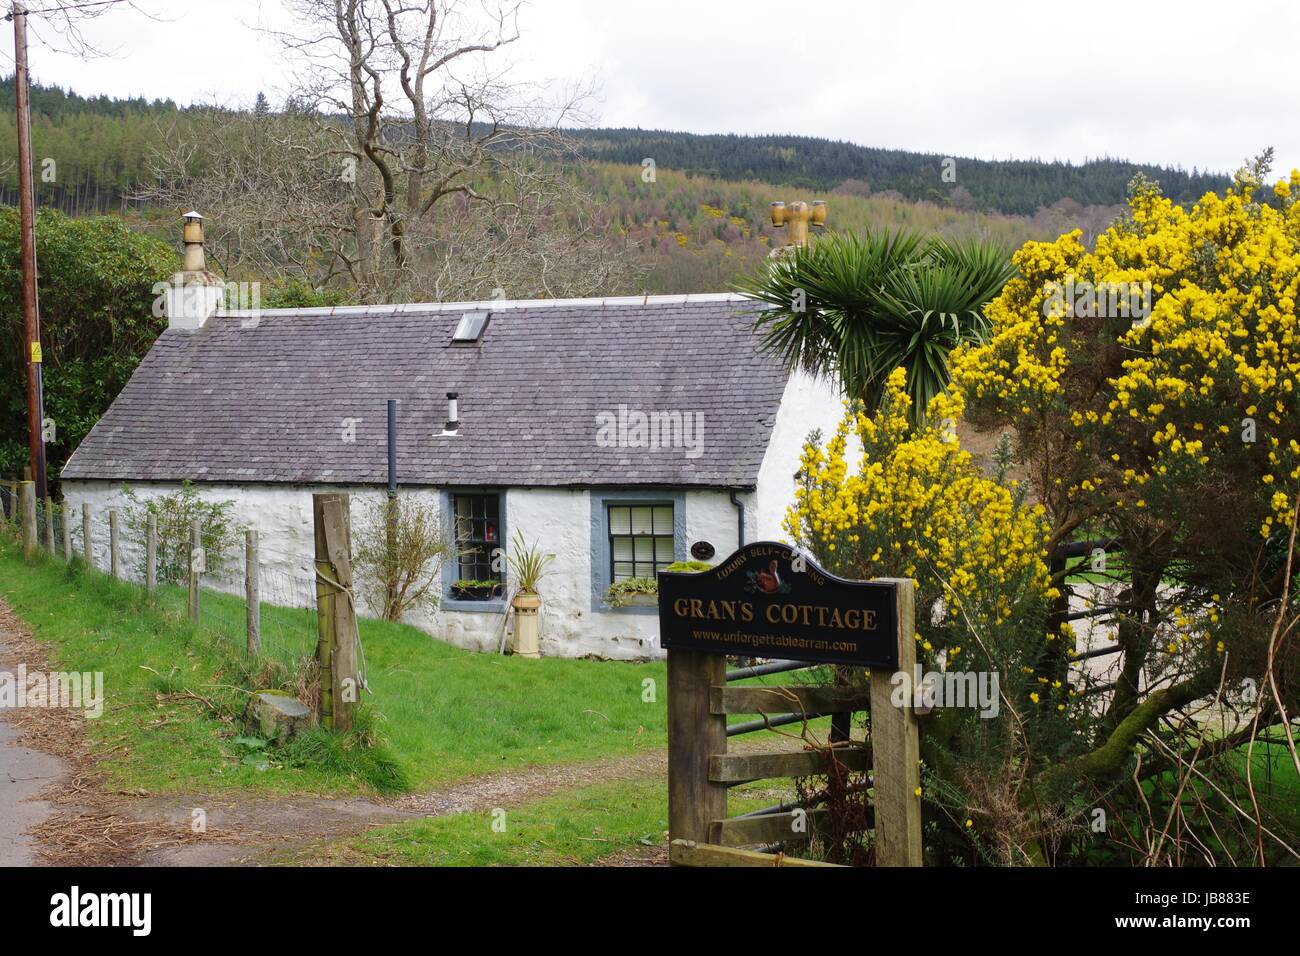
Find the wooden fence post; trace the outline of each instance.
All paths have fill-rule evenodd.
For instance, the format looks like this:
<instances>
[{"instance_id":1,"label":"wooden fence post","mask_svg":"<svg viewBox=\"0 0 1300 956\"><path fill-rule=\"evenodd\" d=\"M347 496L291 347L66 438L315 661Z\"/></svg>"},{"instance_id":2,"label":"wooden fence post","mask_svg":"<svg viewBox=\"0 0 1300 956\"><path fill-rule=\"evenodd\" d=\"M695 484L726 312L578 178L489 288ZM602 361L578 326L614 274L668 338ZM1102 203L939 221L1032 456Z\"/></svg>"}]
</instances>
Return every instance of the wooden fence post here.
<instances>
[{"instance_id":1,"label":"wooden fence post","mask_svg":"<svg viewBox=\"0 0 1300 956\"><path fill-rule=\"evenodd\" d=\"M54 526L54 503L52 498L47 496L44 501L45 519L45 547L52 556L56 554Z\"/></svg>"},{"instance_id":2,"label":"wooden fence post","mask_svg":"<svg viewBox=\"0 0 1300 956\"><path fill-rule=\"evenodd\" d=\"M710 823L727 816L727 788L725 784L712 782L709 777L710 758L727 753L726 716L710 712L712 687L726 687L726 657L670 648L667 653L668 733L669 754L668 781L669 842L679 839L707 843Z\"/></svg>"},{"instance_id":3,"label":"wooden fence post","mask_svg":"<svg viewBox=\"0 0 1300 956\"><path fill-rule=\"evenodd\" d=\"M902 708L892 704L893 674L882 668L872 668L870 680L870 739L873 756L876 862L880 866L922 866L919 733L910 693ZM896 586L899 639L898 670L914 683L914 668L916 660L914 586L910 579L878 579Z\"/></svg>"},{"instance_id":4,"label":"wooden fence post","mask_svg":"<svg viewBox=\"0 0 1300 956\"><path fill-rule=\"evenodd\" d=\"M21 509L22 539L23 554L25 559L31 560L35 556L38 541L35 487L33 481L24 481L19 484Z\"/></svg>"},{"instance_id":5,"label":"wooden fence post","mask_svg":"<svg viewBox=\"0 0 1300 956\"><path fill-rule=\"evenodd\" d=\"M200 519L195 518L192 522L192 528L188 583L189 589L189 617L192 622L197 623L200 618L200 561L203 561Z\"/></svg>"},{"instance_id":6,"label":"wooden fence post","mask_svg":"<svg viewBox=\"0 0 1300 956\"><path fill-rule=\"evenodd\" d=\"M153 513L147 514L146 529L145 580L146 592L152 594L156 589L157 539L157 516Z\"/></svg>"},{"instance_id":7,"label":"wooden fence post","mask_svg":"<svg viewBox=\"0 0 1300 956\"><path fill-rule=\"evenodd\" d=\"M246 594L247 616L247 648L250 655L257 655L260 651L260 595L258 553L258 531L249 528L246 532Z\"/></svg>"},{"instance_id":8,"label":"wooden fence post","mask_svg":"<svg viewBox=\"0 0 1300 956\"><path fill-rule=\"evenodd\" d=\"M89 502L82 502L83 557L88 568L94 568L93 559L92 530Z\"/></svg>"},{"instance_id":9,"label":"wooden fence post","mask_svg":"<svg viewBox=\"0 0 1300 956\"><path fill-rule=\"evenodd\" d=\"M356 667L356 621L352 598L352 574L350 552L350 502L347 493L313 494L316 582L319 635L317 658L320 668L320 717L322 725L341 732L350 730L354 705L359 694L359 680Z\"/></svg>"},{"instance_id":10,"label":"wooden fence post","mask_svg":"<svg viewBox=\"0 0 1300 956\"><path fill-rule=\"evenodd\" d=\"M71 514L65 497L62 506L63 513L62 532L62 539L63 555L65 562L70 562L73 556L70 518Z\"/></svg>"},{"instance_id":11,"label":"wooden fence post","mask_svg":"<svg viewBox=\"0 0 1300 956\"><path fill-rule=\"evenodd\" d=\"M119 534L118 513L116 509L110 509L109 514L110 548L110 572L112 577L120 579L119 542Z\"/></svg>"}]
</instances>

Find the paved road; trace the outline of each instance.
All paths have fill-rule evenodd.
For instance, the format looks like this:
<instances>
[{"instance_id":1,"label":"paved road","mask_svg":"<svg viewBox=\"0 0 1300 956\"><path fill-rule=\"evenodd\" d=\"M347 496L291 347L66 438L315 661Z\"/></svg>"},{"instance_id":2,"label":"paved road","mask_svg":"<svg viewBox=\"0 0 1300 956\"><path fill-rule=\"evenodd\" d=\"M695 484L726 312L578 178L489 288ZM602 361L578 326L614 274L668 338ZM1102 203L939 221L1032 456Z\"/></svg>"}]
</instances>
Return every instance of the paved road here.
<instances>
[{"instance_id":1,"label":"paved road","mask_svg":"<svg viewBox=\"0 0 1300 956\"><path fill-rule=\"evenodd\" d=\"M16 742L20 734L4 717L4 712L0 710L0 866L27 866L35 863L33 841L24 831L40 823L53 812L49 802L34 799L39 792L67 771L66 763L58 758L21 746ZM4 633L0 631L0 662L9 658ZM0 664L0 671L11 670L7 663Z\"/></svg>"}]
</instances>

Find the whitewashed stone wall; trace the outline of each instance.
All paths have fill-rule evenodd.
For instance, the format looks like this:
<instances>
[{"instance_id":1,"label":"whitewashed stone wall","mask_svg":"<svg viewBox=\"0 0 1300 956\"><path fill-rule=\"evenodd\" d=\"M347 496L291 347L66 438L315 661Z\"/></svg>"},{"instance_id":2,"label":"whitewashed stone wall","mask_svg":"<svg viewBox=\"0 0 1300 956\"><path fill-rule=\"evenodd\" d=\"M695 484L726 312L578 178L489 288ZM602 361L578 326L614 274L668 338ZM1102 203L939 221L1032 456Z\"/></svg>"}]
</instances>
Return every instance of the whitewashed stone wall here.
<instances>
[{"instance_id":1,"label":"whitewashed stone wall","mask_svg":"<svg viewBox=\"0 0 1300 956\"><path fill-rule=\"evenodd\" d=\"M587 489L507 489L504 498L506 535L511 538L518 531L556 557L542 583L541 649L544 655L570 657L592 656L631 660L663 656L657 645L658 623L656 615L592 608L592 501ZM354 526L364 519L364 501L382 499L383 489L336 486L276 486L207 484L197 486L205 501L233 500L232 521L234 527L258 529L264 600L272 601L277 595L299 593L298 606L310 606L313 571L312 492L341 491L351 494ZM409 614L407 622L460 647L491 652L498 646L503 622L501 613L441 609ZM726 491L688 491L685 495L686 545L705 539L714 545L719 560L737 547L737 513ZM122 484L66 480L63 495L78 530L82 502L91 505L94 564L101 569L108 569L108 512L114 507L124 512L128 504ZM208 578L205 585L232 593L243 592L243 543L238 541L225 572ZM746 540L754 540L762 511L764 490L743 495L747 508ZM138 580L143 558L140 546L128 539L122 542L121 557L128 575ZM178 484L139 484L130 487L139 500L176 492ZM403 494L427 495L434 504L442 501L436 489L403 489ZM795 442L793 463L786 469L793 473L798 453ZM296 590L285 582L300 582Z\"/></svg>"},{"instance_id":2,"label":"whitewashed stone wall","mask_svg":"<svg viewBox=\"0 0 1300 956\"><path fill-rule=\"evenodd\" d=\"M783 528L786 511L794 500L795 480L804 443L812 429L820 429L825 438L833 433L844 413L841 397L833 379L813 377L801 371L790 375L759 473L756 497L756 530L758 540L789 541L789 536Z\"/></svg>"}]
</instances>

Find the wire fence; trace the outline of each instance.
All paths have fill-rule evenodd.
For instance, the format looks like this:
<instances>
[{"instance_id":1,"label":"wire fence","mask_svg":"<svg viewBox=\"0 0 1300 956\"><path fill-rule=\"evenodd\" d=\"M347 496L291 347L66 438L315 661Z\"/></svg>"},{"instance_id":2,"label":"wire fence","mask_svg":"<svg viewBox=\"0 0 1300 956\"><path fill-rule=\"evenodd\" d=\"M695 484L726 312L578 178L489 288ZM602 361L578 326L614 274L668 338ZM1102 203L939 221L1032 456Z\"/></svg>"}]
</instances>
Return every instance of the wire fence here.
<instances>
[{"instance_id":1,"label":"wire fence","mask_svg":"<svg viewBox=\"0 0 1300 956\"><path fill-rule=\"evenodd\" d=\"M18 485L17 481L0 480L0 510L3 514L4 521L17 525L20 519L18 496Z\"/></svg>"},{"instance_id":2,"label":"wire fence","mask_svg":"<svg viewBox=\"0 0 1300 956\"><path fill-rule=\"evenodd\" d=\"M143 591L149 584L149 557L152 553L154 598L167 611L182 619L192 616L190 569L194 563L198 587L196 629L234 653L252 654L281 663L293 674L315 656L318 640L314 555L250 545L247 532L256 528L199 532L200 551L195 553L191 530L176 522L155 523L150 547L150 524L145 513L126 509L78 509L68 514L63 503L46 499L35 502L36 546L63 560L76 559ZM22 506L15 482L0 482L0 506L4 521L21 530ZM256 592L255 613L250 613L250 587Z\"/></svg>"}]
</instances>

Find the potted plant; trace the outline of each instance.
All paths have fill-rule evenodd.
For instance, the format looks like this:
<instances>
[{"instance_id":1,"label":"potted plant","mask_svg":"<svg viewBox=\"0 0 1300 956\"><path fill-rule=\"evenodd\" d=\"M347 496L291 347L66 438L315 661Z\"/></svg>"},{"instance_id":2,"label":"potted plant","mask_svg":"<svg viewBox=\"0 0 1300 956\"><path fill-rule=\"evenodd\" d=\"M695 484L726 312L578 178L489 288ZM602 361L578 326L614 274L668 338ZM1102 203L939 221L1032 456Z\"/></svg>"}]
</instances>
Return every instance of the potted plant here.
<instances>
[{"instance_id":1,"label":"potted plant","mask_svg":"<svg viewBox=\"0 0 1300 956\"><path fill-rule=\"evenodd\" d=\"M511 604L515 612L515 651L517 655L535 659L540 657L538 634L538 613L541 601L537 586L547 567L555 558L554 554L544 553L537 543L528 544L518 530L512 541L512 550L506 559L515 576L515 589Z\"/></svg>"},{"instance_id":2,"label":"potted plant","mask_svg":"<svg viewBox=\"0 0 1300 956\"><path fill-rule=\"evenodd\" d=\"M456 580L451 587L453 597L460 600L486 601L501 596L502 590L502 582L491 580Z\"/></svg>"}]
</instances>

